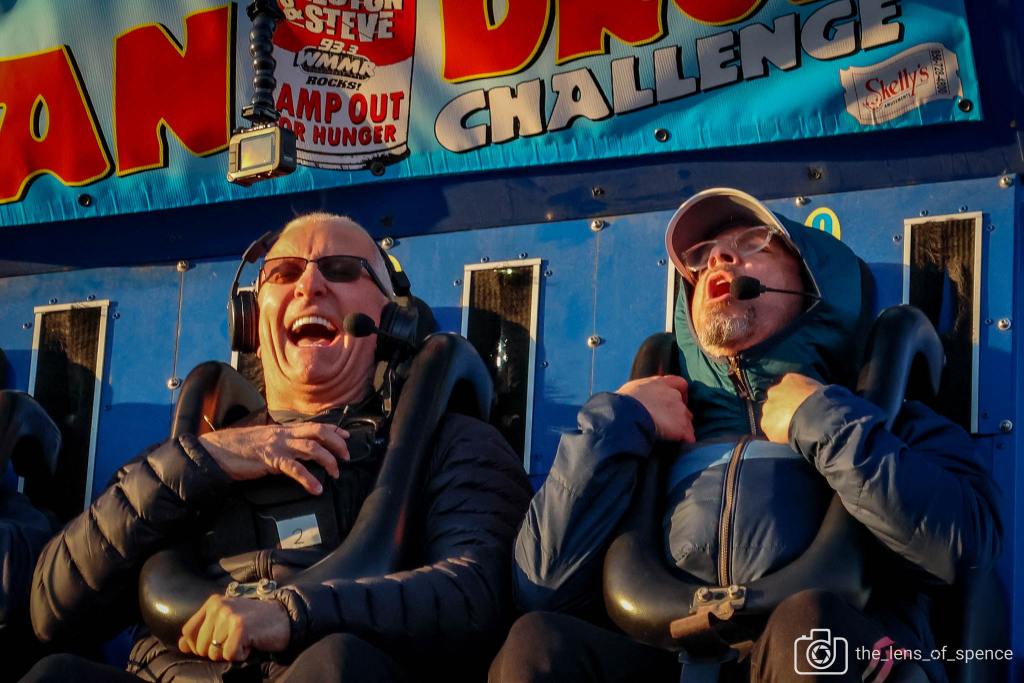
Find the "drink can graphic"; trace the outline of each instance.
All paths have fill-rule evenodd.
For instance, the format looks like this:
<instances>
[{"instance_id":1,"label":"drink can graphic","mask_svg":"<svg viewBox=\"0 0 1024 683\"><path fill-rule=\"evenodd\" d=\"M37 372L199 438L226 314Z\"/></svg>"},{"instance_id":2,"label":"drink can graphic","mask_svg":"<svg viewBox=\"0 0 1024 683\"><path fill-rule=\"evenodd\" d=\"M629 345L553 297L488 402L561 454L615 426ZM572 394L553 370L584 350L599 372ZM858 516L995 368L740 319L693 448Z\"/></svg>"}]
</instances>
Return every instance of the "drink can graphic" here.
<instances>
[{"instance_id":1,"label":"drink can graphic","mask_svg":"<svg viewBox=\"0 0 1024 683\"><path fill-rule=\"evenodd\" d=\"M278 87L274 99L281 116L280 125L291 128L296 134L298 163L318 168L355 170L370 168L373 163L393 163L408 154L408 131L416 25L415 0L277 0L286 20L279 22L274 37Z\"/></svg>"}]
</instances>

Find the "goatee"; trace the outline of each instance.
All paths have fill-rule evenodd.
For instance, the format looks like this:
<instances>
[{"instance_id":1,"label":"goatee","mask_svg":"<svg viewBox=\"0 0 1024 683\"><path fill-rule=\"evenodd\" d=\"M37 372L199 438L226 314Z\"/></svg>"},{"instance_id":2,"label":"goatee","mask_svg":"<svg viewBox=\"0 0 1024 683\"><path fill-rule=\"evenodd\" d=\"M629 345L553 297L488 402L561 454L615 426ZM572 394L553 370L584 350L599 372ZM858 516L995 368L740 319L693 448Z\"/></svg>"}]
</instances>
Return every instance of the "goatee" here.
<instances>
[{"instance_id":1,"label":"goatee","mask_svg":"<svg viewBox=\"0 0 1024 683\"><path fill-rule=\"evenodd\" d=\"M756 320L756 308L752 306L747 306L741 311L734 312L728 310L723 306L708 311L701 327L698 331L698 340L703 348L713 348L732 347L738 341L749 336L754 329Z\"/></svg>"}]
</instances>

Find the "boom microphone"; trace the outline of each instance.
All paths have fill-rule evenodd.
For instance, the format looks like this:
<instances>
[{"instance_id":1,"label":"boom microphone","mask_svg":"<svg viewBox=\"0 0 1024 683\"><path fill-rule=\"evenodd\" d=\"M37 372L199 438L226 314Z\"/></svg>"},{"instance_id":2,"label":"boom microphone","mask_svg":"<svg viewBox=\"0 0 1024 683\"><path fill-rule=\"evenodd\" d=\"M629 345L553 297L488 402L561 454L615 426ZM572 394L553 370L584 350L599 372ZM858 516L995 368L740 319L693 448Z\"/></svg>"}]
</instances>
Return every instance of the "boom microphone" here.
<instances>
[{"instance_id":1,"label":"boom microphone","mask_svg":"<svg viewBox=\"0 0 1024 683\"><path fill-rule=\"evenodd\" d=\"M377 327L372 318L365 314L361 313L351 313L344 318L343 323L344 331L350 335L356 337L365 337L380 332Z\"/></svg>"},{"instance_id":2,"label":"boom microphone","mask_svg":"<svg viewBox=\"0 0 1024 683\"><path fill-rule=\"evenodd\" d=\"M343 321L343 328L345 332L355 337L365 337L375 333L387 340L393 347L396 343L399 348L415 348L417 344L415 339L416 325L415 317L410 320L400 319L396 320L395 311L388 311L386 307L381 316L382 326L378 327L370 316L362 313L352 313L346 316Z\"/></svg>"},{"instance_id":3,"label":"boom microphone","mask_svg":"<svg viewBox=\"0 0 1024 683\"><path fill-rule=\"evenodd\" d=\"M730 284L730 295L738 300L747 300L757 298L763 293L769 292L789 294L806 297L816 300L820 300L821 296L802 291L778 289L765 286L756 278L748 276L738 276Z\"/></svg>"}]
</instances>

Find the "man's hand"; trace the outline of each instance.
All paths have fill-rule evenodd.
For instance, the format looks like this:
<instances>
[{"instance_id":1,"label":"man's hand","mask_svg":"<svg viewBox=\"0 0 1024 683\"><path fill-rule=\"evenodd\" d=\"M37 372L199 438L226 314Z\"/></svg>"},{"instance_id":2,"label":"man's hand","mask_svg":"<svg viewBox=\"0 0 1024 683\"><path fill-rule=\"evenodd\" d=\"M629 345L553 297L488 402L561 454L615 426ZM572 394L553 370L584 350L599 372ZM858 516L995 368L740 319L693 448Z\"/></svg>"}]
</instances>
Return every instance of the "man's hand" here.
<instances>
[{"instance_id":1,"label":"man's hand","mask_svg":"<svg viewBox=\"0 0 1024 683\"><path fill-rule=\"evenodd\" d=\"M795 413L802 403L813 393L823 385L818 381L797 373L788 373L775 385L768 389L762 411L761 429L772 443L788 444L790 424Z\"/></svg>"},{"instance_id":2,"label":"man's hand","mask_svg":"<svg viewBox=\"0 0 1024 683\"><path fill-rule=\"evenodd\" d=\"M299 460L316 461L335 479L339 476L339 462L349 458L346 440L350 435L347 431L335 425L305 422L284 425L268 425L227 429L202 435L199 440L231 480L247 480L259 478L269 474L284 474L295 480L314 496L322 493L322 485Z\"/></svg>"},{"instance_id":3,"label":"man's hand","mask_svg":"<svg viewBox=\"0 0 1024 683\"><path fill-rule=\"evenodd\" d=\"M253 650L268 652L280 652L288 646L290 638L290 621L284 606L275 600L261 600L245 598L227 598L220 595L213 595L204 604L184 625L178 645L181 652L207 658L213 661L245 661Z\"/></svg>"},{"instance_id":4,"label":"man's hand","mask_svg":"<svg viewBox=\"0 0 1024 683\"><path fill-rule=\"evenodd\" d=\"M658 437L663 440L695 443L695 437L692 414L686 405L688 385L684 378L673 375L649 377L630 381L618 389L616 393L629 396L639 401L650 414L655 424Z\"/></svg>"}]
</instances>

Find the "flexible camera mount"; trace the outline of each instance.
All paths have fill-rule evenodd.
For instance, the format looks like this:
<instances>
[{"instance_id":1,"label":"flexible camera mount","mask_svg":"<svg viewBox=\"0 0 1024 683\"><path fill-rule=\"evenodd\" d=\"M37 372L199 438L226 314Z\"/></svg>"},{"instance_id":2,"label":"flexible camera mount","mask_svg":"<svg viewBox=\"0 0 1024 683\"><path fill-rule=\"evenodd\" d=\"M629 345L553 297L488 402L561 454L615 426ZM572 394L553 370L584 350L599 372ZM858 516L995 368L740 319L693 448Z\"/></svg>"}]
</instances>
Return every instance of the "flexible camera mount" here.
<instances>
[{"instance_id":1,"label":"flexible camera mount","mask_svg":"<svg viewBox=\"0 0 1024 683\"><path fill-rule=\"evenodd\" d=\"M277 22L286 19L274 0L253 0L245 10L252 23L249 48L253 70L253 93L249 104L242 109L242 116L251 123L249 128L236 130L230 140L227 179L232 183L248 186L258 181L290 173L296 169L296 139L294 133L288 128L278 126L279 113L275 107L274 92L276 86L273 38Z\"/></svg>"},{"instance_id":2,"label":"flexible camera mount","mask_svg":"<svg viewBox=\"0 0 1024 683\"><path fill-rule=\"evenodd\" d=\"M274 101L273 95L276 84L275 72L276 61L273 55L273 37L277 22L285 19L275 0L253 0L247 8L246 12L253 24L249 34L249 50L254 71L253 82L254 91L249 105L245 106L241 115L255 125L276 123L279 117Z\"/></svg>"}]
</instances>

